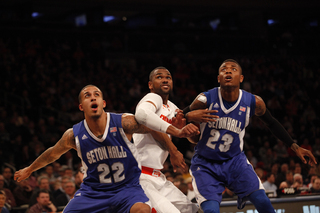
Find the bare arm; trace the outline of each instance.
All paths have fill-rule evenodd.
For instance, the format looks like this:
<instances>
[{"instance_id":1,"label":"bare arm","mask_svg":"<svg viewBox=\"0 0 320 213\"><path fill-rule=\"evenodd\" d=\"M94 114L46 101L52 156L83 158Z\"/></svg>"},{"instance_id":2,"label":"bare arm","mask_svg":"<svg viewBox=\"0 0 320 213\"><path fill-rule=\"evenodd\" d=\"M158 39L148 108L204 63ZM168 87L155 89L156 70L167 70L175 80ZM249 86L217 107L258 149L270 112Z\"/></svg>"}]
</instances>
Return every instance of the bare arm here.
<instances>
[{"instance_id":1,"label":"bare arm","mask_svg":"<svg viewBox=\"0 0 320 213\"><path fill-rule=\"evenodd\" d=\"M269 129L276 137L282 141L294 151L296 152L297 156L301 159L303 163L307 163L307 162L304 156L310 157L309 158L309 163L310 165L315 164L317 164L316 160L311 151L307 150L303 148L299 147L299 145L295 143L283 126L280 124L278 120L273 117L267 109L265 103L261 97L255 95L256 103L255 115L259 116L260 119L266 124Z\"/></svg>"},{"instance_id":2,"label":"bare arm","mask_svg":"<svg viewBox=\"0 0 320 213\"><path fill-rule=\"evenodd\" d=\"M152 131L150 132L152 136L159 144L162 148L169 151L170 155L170 160L173 167L175 173L178 167L182 169L185 173L186 172L187 166L184 159L183 154L179 151L170 138L167 134L155 131Z\"/></svg>"},{"instance_id":3,"label":"bare arm","mask_svg":"<svg viewBox=\"0 0 320 213\"><path fill-rule=\"evenodd\" d=\"M54 146L49 148L42 153L31 165L25 168L18 171L14 174L14 179L19 182L29 177L32 173L33 172L55 161L61 157L61 155L62 155L72 148L76 150L75 139L72 128L70 128L64 133L62 137Z\"/></svg>"}]
</instances>

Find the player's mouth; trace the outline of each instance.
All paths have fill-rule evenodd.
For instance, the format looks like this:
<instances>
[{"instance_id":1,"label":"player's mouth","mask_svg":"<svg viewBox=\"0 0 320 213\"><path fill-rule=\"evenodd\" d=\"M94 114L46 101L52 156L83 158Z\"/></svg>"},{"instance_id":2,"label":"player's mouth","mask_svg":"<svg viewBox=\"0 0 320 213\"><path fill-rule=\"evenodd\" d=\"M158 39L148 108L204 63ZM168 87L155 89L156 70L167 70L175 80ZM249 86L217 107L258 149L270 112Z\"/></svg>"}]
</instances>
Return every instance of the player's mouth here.
<instances>
[{"instance_id":1,"label":"player's mouth","mask_svg":"<svg viewBox=\"0 0 320 213\"><path fill-rule=\"evenodd\" d=\"M230 82L232 79L232 77L230 76L226 76L225 79L226 82Z\"/></svg>"},{"instance_id":2,"label":"player's mouth","mask_svg":"<svg viewBox=\"0 0 320 213\"><path fill-rule=\"evenodd\" d=\"M168 85L164 85L160 86L163 87L165 89L169 89L171 87Z\"/></svg>"},{"instance_id":3,"label":"player's mouth","mask_svg":"<svg viewBox=\"0 0 320 213\"><path fill-rule=\"evenodd\" d=\"M94 104L91 105L91 109L94 111L97 111L98 109L98 105L94 103Z\"/></svg>"}]
</instances>

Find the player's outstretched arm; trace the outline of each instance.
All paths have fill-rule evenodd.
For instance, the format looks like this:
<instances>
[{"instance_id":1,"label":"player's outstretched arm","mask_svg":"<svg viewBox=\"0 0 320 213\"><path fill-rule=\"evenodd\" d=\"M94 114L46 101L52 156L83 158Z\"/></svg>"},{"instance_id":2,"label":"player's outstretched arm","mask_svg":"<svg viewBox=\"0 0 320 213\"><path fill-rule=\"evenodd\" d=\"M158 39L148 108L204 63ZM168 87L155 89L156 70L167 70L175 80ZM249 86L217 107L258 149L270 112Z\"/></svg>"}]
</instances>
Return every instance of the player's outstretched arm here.
<instances>
[{"instance_id":1,"label":"player's outstretched arm","mask_svg":"<svg viewBox=\"0 0 320 213\"><path fill-rule=\"evenodd\" d=\"M256 100L256 106L255 115L259 116L259 117L267 126L274 135L283 142L294 151L296 152L297 156L301 159L303 163L307 163L306 159L303 157L305 156L309 157L309 163L310 165L315 164L317 164L316 160L311 151L302 148L297 144L295 143L289 134L285 129L279 122L278 120L274 118L266 107L265 103L261 97L257 96L255 96Z\"/></svg>"},{"instance_id":2,"label":"player's outstretched arm","mask_svg":"<svg viewBox=\"0 0 320 213\"><path fill-rule=\"evenodd\" d=\"M72 128L70 128L64 133L62 137L54 146L47 149L29 166L14 173L14 181L15 179L18 183L19 182L29 177L32 173L33 172L55 161L60 158L61 155L65 153L72 148L76 149L75 140L75 139Z\"/></svg>"}]
</instances>

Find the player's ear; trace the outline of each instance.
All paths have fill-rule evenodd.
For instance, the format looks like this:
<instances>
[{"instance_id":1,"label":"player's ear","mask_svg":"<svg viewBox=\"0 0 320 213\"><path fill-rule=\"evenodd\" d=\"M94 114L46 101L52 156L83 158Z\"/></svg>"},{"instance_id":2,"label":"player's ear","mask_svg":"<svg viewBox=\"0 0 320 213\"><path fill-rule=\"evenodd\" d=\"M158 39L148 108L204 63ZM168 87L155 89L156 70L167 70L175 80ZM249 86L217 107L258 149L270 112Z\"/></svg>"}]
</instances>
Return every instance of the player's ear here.
<instances>
[{"instance_id":1,"label":"player's ear","mask_svg":"<svg viewBox=\"0 0 320 213\"><path fill-rule=\"evenodd\" d=\"M149 81L148 84L148 86L150 90L153 89L153 85L151 81Z\"/></svg>"},{"instance_id":2,"label":"player's ear","mask_svg":"<svg viewBox=\"0 0 320 213\"><path fill-rule=\"evenodd\" d=\"M242 83L244 79L244 76L242 74L240 77L240 83Z\"/></svg>"},{"instance_id":3,"label":"player's ear","mask_svg":"<svg viewBox=\"0 0 320 213\"><path fill-rule=\"evenodd\" d=\"M103 108L107 107L106 106L106 102L107 101L103 100Z\"/></svg>"},{"instance_id":4,"label":"player's ear","mask_svg":"<svg viewBox=\"0 0 320 213\"><path fill-rule=\"evenodd\" d=\"M218 74L217 79L218 83L220 83L220 76Z\"/></svg>"},{"instance_id":5,"label":"player's ear","mask_svg":"<svg viewBox=\"0 0 320 213\"><path fill-rule=\"evenodd\" d=\"M82 111L83 111L83 107L82 104L79 104L79 110Z\"/></svg>"}]
</instances>

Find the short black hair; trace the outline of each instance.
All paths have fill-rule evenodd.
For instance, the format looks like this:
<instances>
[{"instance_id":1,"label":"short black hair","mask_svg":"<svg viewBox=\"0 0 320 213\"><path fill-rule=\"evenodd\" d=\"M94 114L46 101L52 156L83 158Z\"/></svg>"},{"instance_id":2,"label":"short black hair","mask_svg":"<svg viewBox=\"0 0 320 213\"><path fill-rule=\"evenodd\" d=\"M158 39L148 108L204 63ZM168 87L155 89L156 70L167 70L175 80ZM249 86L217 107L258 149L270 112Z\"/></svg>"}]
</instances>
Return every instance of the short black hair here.
<instances>
[{"instance_id":1,"label":"short black hair","mask_svg":"<svg viewBox=\"0 0 320 213\"><path fill-rule=\"evenodd\" d=\"M150 72L149 77L149 81L151 81L155 71L159 69L163 69L168 70L168 69L162 66L160 66L155 68Z\"/></svg>"},{"instance_id":2,"label":"short black hair","mask_svg":"<svg viewBox=\"0 0 320 213\"><path fill-rule=\"evenodd\" d=\"M242 68L238 62L236 60L232 59L227 59L223 61L221 65L224 63L228 62L232 62L237 64L240 68L241 70L241 75L242 73Z\"/></svg>"},{"instance_id":3,"label":"short black hair","mask_svg":"<svg viewBox=\"0 0 320 213\"><path fill-rule=\"evenodd\" d=\"M101 92L103 98L103 94L99 87L98 87L94 85L90 84L85 86L80 90L78 97L78 100L80 104L81 102L81 92L88 87L94 87L98 88Z\"/></svg>"},{"instance_id":4,"label":"short black hair","mask_svg":"<svg viewBox=\"0 0 320 213\"><path fill-rule=\"evenodd\" d=\"M37 197L41 196L40 195L40 193L46 193L50 195L49 191L46 189L40 189L37 193Z\"/></svg>"}]
</instances>

